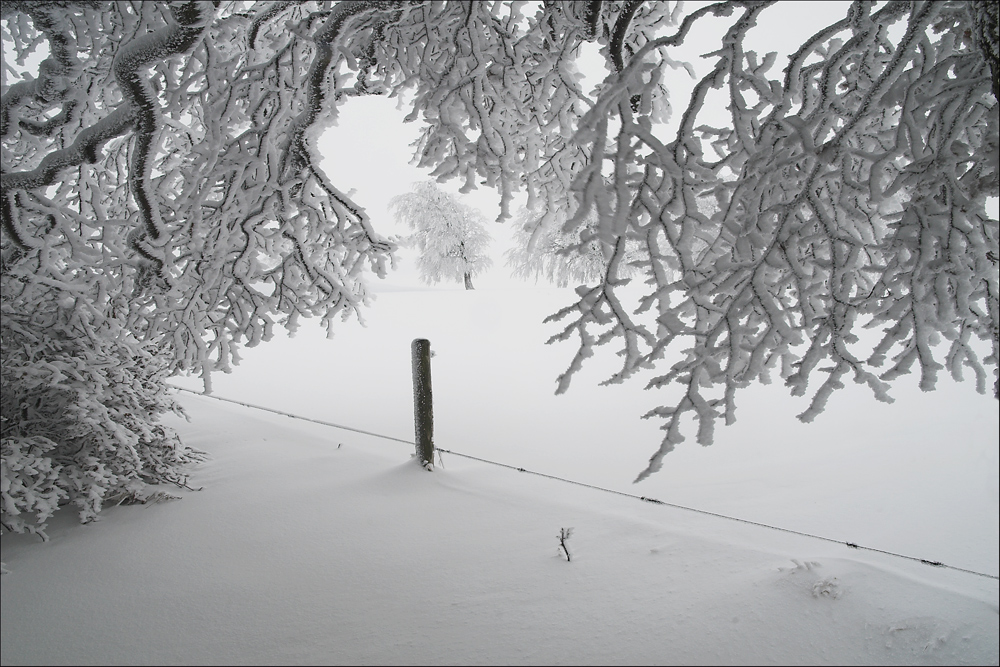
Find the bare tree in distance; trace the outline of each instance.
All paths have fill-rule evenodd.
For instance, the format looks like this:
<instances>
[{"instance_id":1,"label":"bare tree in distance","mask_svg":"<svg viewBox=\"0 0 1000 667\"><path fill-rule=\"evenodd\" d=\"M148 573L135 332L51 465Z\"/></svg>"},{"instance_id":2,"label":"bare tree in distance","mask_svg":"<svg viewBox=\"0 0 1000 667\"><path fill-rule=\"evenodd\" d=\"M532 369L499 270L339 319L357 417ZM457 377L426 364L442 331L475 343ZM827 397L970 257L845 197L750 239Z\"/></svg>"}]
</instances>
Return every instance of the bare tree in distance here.
<instances>
[{"instance_id":1,"label":"bare tree in distance","mask_svg":"<svg viewBox=\"0 0 1000 667\"><path fill-rule=\"evenodd\" d=\"M598 221L596 215L592 215L586 224L565 230L567 215L555 210L541 217L537 211L521 208L516 215L513 245L505 254L506 265L512 269L512 276L524 279L544 279L559 286L599 283L607 274L609 258L604 254L608 246L600 241L597 232ZM643 258L640 242L635 238L627 242L628 248L623 261L618 263L618 273L614 279L630 279L638 273L637 265Z\"/></svg>"},{"instance_id":2,"label":"bare tree in distance","mask_svg":"<svg viewBox=\"0 0 1000 667\"><path fill-rule=\"evenodd\" d=\"M2 2L4 77L0 114L0 272L3 318L21 327L4 340L49 340L9 368L4 383L31 382L33 367L56 368L54 384L69 376L92 388L107 382L107 359L166 359L166 367L137 372L124 409L106 413L130 434L144 429L166 408L161 373L229 371L241 347L270 339L275 323L294 331L300 317L318 317L331 332L338 318L358 314L368 298L366 273L383 276L395 246L376 232L365 211L319 168L315 140L355 95L396 97L411 110L406 119L423 124L414 159L437 180L460 179L464 193L481 185L499 191L503 218L520 191L531 210L575 212L567 227L582 227L594 216L609 268L598 285L578 288L578 300L552 317L564 327L552 340L577 340L578 351L557 385L561 393L597 345L618 345L623 366L607 381L619 382L646 368L663 369L649 387L663 390L663 406L648 415L664 420L665 437L639 479L657 470L682 436L682 418L695 417L698 442L709 444L716 421L734 422L738 390L775 372L795 395L813 395L802 421L813 420L848 376L888 402L889 381L916 369L922 389L933 390L938 373L971 371L981 393L998 358L998 223L985 213L986 199L998 196L998 79L1000 63L996 2L852 1L841 19L803 36L794 53L758 53L744 46L752 31L772 30L781 3L735 0L711 3L685 15L678 3L633 0L529 3L360 0L353 2ZM699 47L713 67L677 105L679 124L667 131L672 53L703 22L724 26L721 40ZM49 439L35 455L55 466L44 484L60 484L57 467L85 466L49 432L29 430L30 420L6 418L3 431L4 453ZM597 44L607 75L592 91L583 90L576 60L585 43ZM619 270L633 241L644 247L642 293L635 302ZM50 49L35 77L17 80L17 67L42 43ZM727 99L728 119L713 126L705 108L711 92ZM91 498L112 491L121 479L92 477ZM96 436L92 459L104 460L122 451ZM880 332L874 350L858 344L860 326ZM4 468L26 488L42 478ZM133 447L164 436L147 429ZM134 479L142 479L142 456L132 458ZM66 375L75 363L97 373ZM105 349L109 340L135 351Z\"/></svg>"},{"instance_id":3,"label":"bare tree in distance","mask_svg":"<svg viewBox=\"0 0 1000 667\"><path fill-rule=\"evenodd\" d=\"M472 278L493 264L486 252L492 238L484 227L486 220L479 211L459 201L455 197L441 189L432 180L414 184L412 192L397 195L390 200L389 207L398 221L405 221L414 232L403 239L404 243L416 247L420 253L417 262L421 277L426 283L435 284L445 278L463 283L467 290L474 289Z\"/></svg>"}]
</instances>

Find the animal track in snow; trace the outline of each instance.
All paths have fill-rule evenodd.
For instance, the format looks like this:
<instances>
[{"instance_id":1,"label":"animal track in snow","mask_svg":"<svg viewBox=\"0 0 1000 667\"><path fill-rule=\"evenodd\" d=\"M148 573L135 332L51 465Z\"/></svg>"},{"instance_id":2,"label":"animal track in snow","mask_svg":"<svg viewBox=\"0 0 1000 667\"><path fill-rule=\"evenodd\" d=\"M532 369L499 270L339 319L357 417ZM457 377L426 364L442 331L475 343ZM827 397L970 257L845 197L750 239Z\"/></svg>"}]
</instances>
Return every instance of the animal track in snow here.
<instances>
[{"instance_id":1,"label":"animal track in snow","mask_svg":"<svg viewBox=\"0 0 1000 667\"><path fill-rule=\"evenodd\" d=\"M820 578L818 570L822 565L816 561L800 561L792 558L795 568L780 567L777 569L788 577L796 577L796 586L802 585L798 582L803 582L813 598L824 598L837 599L842 595L843 589L835 577Z\"/></svg>"}]
</instances>

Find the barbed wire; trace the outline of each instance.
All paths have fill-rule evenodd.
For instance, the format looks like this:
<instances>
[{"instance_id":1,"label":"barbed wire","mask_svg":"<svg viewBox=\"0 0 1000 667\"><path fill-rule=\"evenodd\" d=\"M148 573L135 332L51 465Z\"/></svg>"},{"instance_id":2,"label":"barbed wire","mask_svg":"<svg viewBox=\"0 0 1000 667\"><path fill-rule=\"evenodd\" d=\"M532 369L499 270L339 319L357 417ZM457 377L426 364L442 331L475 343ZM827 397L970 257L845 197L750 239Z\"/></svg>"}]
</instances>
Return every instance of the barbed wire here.
<instances>
[{"instance_id":1,"label":"barbed wire","mask_svg":"<svg viewBox=\"0 0 1000 667\"><path fill-rule=\"evenodd\" d=\"M1000 576L949 565L939 561L916 557L862 545L853 542L836 539L699 509L668 502L647 496L629 493L536 471L434 446L435 451L557 481L634 499L653 504L728 520L846 546L853 549L869 551L913 561L938 568L948 569L990 579L1000 580ZM245 402L169 385L175 389L210 398L301 420L415 446L414 441L311 418Z\"/></svg>"},{"instance_id":2,"label":"barbed wire","mask_svg":"<svg viewBox=\"0 0 1000 667\"><path fill-rule=\"evenodd\" d=\"M198 395L251 408L269 412L295 419L298 419L371 436L403 443L405 444L414 445L413 440L407 440L343 425L316 419L301 416L266 407L226 398L175 386L177 385L168 385L172 388Z\"/></svg>"}]
</instances>

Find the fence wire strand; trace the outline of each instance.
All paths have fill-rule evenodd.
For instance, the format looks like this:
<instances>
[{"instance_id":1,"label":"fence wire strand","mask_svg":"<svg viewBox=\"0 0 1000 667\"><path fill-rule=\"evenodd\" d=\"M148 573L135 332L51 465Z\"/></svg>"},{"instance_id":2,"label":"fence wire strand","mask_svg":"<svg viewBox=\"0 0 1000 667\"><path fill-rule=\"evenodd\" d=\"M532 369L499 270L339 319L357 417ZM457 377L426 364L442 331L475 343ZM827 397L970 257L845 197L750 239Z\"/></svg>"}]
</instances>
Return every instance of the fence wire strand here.
<instances>
[{"instance_id":1,"label":"fence wire strand","mask_svg":"<svg viewBox=\"0 0 1000 667\"><path fill-rule=\"evenodd\" d=\"M210 398L284 416L295 419L316 423L327 426L406 444L414 445L413 441L394 437L376 433L343 425L293 414L266 407L235 400L180 387L173 385L169 385L175 389L191 393L196 395Z\"/></svg>"},{"instance_id":2,"label":"fence wire strand","mask_svg":"<svg viewBox=\"0 0 1000 667\"><path fill-rule=\"evenodd\" d=\"M649 503L737 522L846 546L853 549L869 551L917 562L938 568L948 569L994 580L1000 580L1000 576L949 565L941 562L897 553L851 542L808 533L672 503L646 496L624 492L528 469L450 450L435 446L435 451L553 480L638 500ZM414 441L298 415L262 406L170 385L174 389L217 400L313 423L415 446Z\"/></svg>"}]
</instances>

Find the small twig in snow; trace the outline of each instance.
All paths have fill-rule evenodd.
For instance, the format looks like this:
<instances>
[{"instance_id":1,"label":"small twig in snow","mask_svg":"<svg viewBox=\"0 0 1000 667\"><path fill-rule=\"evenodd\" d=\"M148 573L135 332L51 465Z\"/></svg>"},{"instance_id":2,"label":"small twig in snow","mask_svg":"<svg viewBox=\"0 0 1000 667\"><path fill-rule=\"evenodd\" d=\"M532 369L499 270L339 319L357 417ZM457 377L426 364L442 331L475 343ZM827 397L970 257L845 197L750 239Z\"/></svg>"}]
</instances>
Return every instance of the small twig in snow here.
<instances>
[{"instance_id":1,"label":"small twig in snow","mask_svg":"<svg viewBox=\"0 0 1000 667\"><path fill-rule=\"evenodd\" d=\"M568 550L566 542L572 534L573 528L560 528L560 532L558 536L561 548L565 555L568 562L571 562L571 555Z\"/></svg>"}]
</instances>

